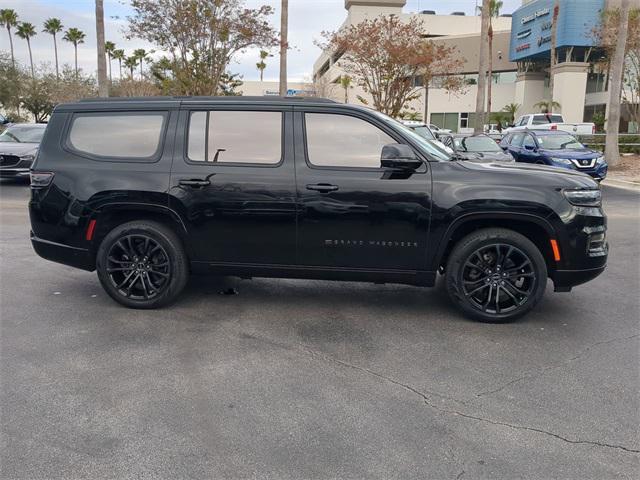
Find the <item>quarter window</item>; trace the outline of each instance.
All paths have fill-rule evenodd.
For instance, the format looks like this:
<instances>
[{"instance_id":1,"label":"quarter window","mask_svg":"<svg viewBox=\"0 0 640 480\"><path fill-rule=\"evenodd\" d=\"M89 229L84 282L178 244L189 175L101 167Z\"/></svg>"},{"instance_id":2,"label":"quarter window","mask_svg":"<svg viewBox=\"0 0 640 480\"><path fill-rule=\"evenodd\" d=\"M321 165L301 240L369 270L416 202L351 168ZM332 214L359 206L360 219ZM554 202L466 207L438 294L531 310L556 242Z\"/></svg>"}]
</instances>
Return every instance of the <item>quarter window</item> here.
<instances>
[{"instance_id":1,"label":"quarter window","mask_svg":"<svg viewBox=\"0 0 640 480\"><path fill-rule=\"evenodd\" d=\"M218 163L276 164L281 161L282 151L282 112L232 111L198 111L191 113L189 126L187 154L189 160L197 162Z\"/></svg>"},{"instance_id":2,"label":"quarter window","mask_svg":"<svg viewBox=\"0 0 640 480\"><path fill-rule=\"evenodd\" d=\"M305 117L308 159L311 164L317 166L381 168L380 159L383 146L388 144L395 143L394 139L372 124L356 117L334 114L306 113Z\"/></svg>"},{"instance_id":3,"label":"quarter window","mask_svg":"<svg viewBox=\"0 0 640 480\"><path fill-rule=\"evenodd\" d=\"M79 152L101 157L131 159L149 159L155 156L159 149L164 124L167 116L166 112L131 112L129 113L79 113L74 116L70 129L68 143L71 148Z\"/></svg>"}]
</instances>

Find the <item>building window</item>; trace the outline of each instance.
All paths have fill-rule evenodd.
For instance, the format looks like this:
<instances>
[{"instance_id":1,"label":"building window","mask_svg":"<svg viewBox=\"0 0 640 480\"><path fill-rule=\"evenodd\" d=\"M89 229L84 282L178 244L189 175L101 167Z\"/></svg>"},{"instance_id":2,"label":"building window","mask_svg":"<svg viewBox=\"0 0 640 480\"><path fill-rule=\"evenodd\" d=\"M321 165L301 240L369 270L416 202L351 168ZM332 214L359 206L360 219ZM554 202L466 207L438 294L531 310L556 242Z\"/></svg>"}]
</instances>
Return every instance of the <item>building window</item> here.
<instances>
[{"instance_id":1,"label":"building window","mask_svg":"<svg viewBox=\"0 0 640 480\"><path fill-rule=\"evenodd\" d=\"M458 130L459 120L459 113L432 113L430 117L431 120L430 123L435 125L442 129L447 129L455 132Z\"/></svg>"}]
</instances>

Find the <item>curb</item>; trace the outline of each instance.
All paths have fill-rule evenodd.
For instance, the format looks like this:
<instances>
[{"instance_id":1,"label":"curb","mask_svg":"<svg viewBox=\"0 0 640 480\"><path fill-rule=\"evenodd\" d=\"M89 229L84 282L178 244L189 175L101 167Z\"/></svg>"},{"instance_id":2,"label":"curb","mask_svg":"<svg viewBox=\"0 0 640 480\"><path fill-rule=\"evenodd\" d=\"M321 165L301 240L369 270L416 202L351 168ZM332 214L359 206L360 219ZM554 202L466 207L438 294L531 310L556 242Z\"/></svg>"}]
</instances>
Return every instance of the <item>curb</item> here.
<instances>
[{"instance_id":1,"label":"curb","mask_svg":"<svg viewBox=\"0 0 640 480\"><path fill-rule=\"evenodd\" d=\"M619 188L631 191L640 192L640 183L617 179L611 179L609 177L602 181L602 185L607 186Z\"/></svg>"}]
</instances>

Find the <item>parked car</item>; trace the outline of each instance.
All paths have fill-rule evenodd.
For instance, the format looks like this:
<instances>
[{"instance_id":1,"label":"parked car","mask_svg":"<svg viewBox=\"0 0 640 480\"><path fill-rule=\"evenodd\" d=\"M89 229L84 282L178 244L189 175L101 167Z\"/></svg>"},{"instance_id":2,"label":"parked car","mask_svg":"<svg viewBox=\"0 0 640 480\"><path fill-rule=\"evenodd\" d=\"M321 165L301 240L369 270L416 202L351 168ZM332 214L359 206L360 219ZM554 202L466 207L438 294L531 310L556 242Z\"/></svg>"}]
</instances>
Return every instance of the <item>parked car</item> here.
<instances>
[{"instance_id":1,"label":"parked car","mask_svg":"<svg viewBox=\"0 0 640 480\"><path fill-rule=\"evenodd\" d=\"M442 134L448 134L452 133L452 130L448 129L441 128L434 124L428 124L429 128L437 135Z\"/></svg>"},{"instance_id":2,"label":"parked car","mask_svg":"<svg viewBox=\"0 0 640 480\"><path fill-rule=\"evenodd\" d=\"M503 133L533 129L540 130L555 130L564 131L572 134L581 135L590 135L596 133L596 128L594 123L565 123L562 114L554 114L544 113L542 114L531 114L525 115L517 119L514 125L508 128L503 129Z\"/></svg>"},{"instance_id":3,"label":"parked car","mask_svg":"<svg viewBox=\"0 0 640 480\"><path fill-rule=\"evenodd\" d=\"M441 135L440 139L445 145L453 150L453 155L456 160L466 160L480 162L513 162L515 158L509 153L504 151L496 141L486 134L462 135Z\"/></svg>"},{"instance_id":4,"label":"parked car","mask_svg":"<svg viewBox=\"0 0 640 480\"><path fill-rule=\"evenodd\" d=\"M416 133L421 136L427 140L432 142L439 147L445 150L447 153L452 154L453 150L441 142L435 135L432 131L429 126L421 122L415 121L402 121L402 124L411 129Z\"/></svg>"},{"instance_id":5,"label":"parked car","mask_svg":"<svg viewBox=\"0 0 640 480\"><path fill-rule=\"evenodd\" d=\"M578 171L589 175L599 182L606 177L608 168L603 153L587 148L573 136L564 132L539 130L526 131L511 133L504 136L500 145L504 150L509 152L519 162L540 164Z\"/></svg>"},{"instance_id":6,"label":"parked car","mask_svg":"<svg viewBox=\"0 0 640 480\"><path fill-rule=\"evenodd\" d=\"M104 290L119 303L132 308L156 308L176 300L191 272L252 277L279 277L401 283L432 287L439 272L443 274L450 299L466 314L481 321L506 322L524 315L540 301L550 277L557 291L567 291L600 275L607 262L606 222L598 184L586 175L542 166L452 161L449 155L390 117L363 107L310 98L250 97L150 97L134 99L94 99L55 107L31 175L31 241L36 252L44 258L97 273Z\"/></svg>"},{"instance_id":7,"label":"parked car","mask_svg":"<svg viewBox=\"0 0 640 480\"><path fill-rule=\"evenodd\" d=\"M0 178L29 178L29 170L33 162L46 127L44 124L15 124L10 126L0 134Z\"/></svg>"}]
</instances>

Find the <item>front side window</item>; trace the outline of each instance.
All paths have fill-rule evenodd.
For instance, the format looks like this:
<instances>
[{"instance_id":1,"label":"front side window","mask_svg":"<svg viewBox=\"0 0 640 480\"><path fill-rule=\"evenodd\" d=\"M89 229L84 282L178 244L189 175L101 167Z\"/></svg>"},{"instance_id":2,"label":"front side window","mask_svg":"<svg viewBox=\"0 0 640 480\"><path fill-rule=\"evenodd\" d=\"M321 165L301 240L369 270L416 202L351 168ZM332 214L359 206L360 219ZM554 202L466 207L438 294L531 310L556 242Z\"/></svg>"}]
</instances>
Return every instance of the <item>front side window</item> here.
<instances>
[{"instance_id":1,"label":"front side window","mask_svg":"<svg viewBox=\"0 0 640 480\"><path fill-rule=\"evenodd\" d=\"M306 113L305 117L307 144L307 151L309 162L316 166L381 168L380 159L383 146L388 144L395 143L395 140L377 127L366 121L359 118L338 114Z\"/></svg>"},{"instance_id":2,"label":"front side window","mask_svg":"<svg viewBox=\"0 0 640 480\"><path fill-rule=\"evenodd\" d=\"M79 113L74 116L69 133L68 143L71 148L79 152L101 157L131 159L148 159L155 156L159 149L164 124L167 116L167 112L129 112L127 113Z\"/></svg>"},{"instance_id":3,"label":"front side window","mask_svg":"<svg viewBox=\"0 0 640 480\"><path fill-rule=\"evenodd\" d=\"M500 152L501 148L492 138L484 136L473 136L471 137L464 137L455 139L457 149L466 152Z\"/></svg>"},{"instance_id":4,"label":"front side window","mask_svg":"<svg viewBox=\"0 0 640 480\"><path fill-rule=\"evenodd\" d=\"M262 164L273 165L280 163L282 155L282 112L234 111L221 111L200 111L192 112L190 116L187 152L188 159L195 162L220 163Z\"/></svg>"},{"instance_id":5,"label":"front side window","mask_svg":"<svg viewBox=\"0 0 640 480\"><path fill-rule=\"evenodd\" d=\"M526 135L524 139L523 146L526 147L531 147L535 148L536 145L534 140L532 136L530 135Z\"/></svg>"},{"instance_id":6,"label":"front side window","mask_svg":"<svg viewBox=\"0 0 640 480\"><path fill-rule=\"evenodd\" d=\"M510 144L513 146L518 146L516 147L522 146L522 142L524 138L524 134L520 133L517 133L512 136Z\"/></svg>"}]
</instances>

